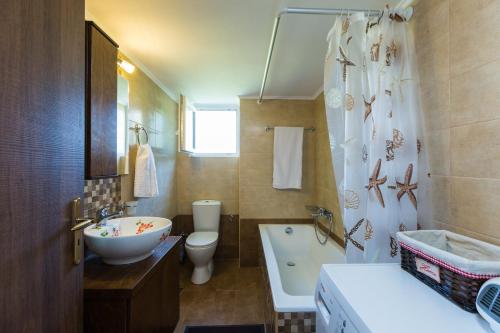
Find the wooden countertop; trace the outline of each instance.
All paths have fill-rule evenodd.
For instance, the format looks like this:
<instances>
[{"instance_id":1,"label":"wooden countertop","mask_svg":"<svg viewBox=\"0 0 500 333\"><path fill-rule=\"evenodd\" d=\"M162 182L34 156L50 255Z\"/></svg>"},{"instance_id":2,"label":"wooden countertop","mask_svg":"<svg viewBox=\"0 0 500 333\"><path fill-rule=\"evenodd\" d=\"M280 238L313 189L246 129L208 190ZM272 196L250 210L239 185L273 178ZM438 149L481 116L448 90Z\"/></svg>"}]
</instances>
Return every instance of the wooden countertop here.
<instances>
[{"instance_id":1,"label":"wooden countertop","mask_svg":"<svg viewBox=\"0 0 500 333\"><path fill-rule=\"evenodd\" d=\"M179 243L181 237L177 236L170 236L155 249L153 254L146 259L132 264L122 265L111 265L105 264L98 256L93 256L85 261L84 274L84 294L85 298L100 297L105 293L109 297L127 298L132 296L144 283L158 267L158 263L162 262L170 251Z\"/></svg>"}]
</instances>

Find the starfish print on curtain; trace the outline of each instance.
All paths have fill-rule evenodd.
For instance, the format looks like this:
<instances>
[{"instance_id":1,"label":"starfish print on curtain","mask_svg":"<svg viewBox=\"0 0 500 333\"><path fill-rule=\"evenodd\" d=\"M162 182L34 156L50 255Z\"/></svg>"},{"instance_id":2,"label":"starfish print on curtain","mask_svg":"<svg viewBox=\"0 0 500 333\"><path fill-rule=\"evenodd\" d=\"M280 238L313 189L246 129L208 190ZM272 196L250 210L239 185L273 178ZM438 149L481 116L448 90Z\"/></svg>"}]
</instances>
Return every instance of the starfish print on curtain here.
<instances>
[{"instance_id":1,"label":"starfish print on curtain","mask_svg":"<svg viewBox=\"0 0 500 333\"><path fill-rule=\"evenodd\" d=\"M376 97L374 94L368 102L364 96L363 96L365 108L364 117L364 121L366 121L366 120L372 112L372 105L376 99Z\"/></svg>"},{"instance_id":2,"label":"starfish print on curtain","mask_svg":"<svg viewBox=\"0 0 500 333\"><path fill-rule=\"evenodd\" d=\"M391 246L390 239L402 228L414 231L417 227L417 216L427 216L430 208L425 196L430 180L424 176L428 173L427 154L418 154L419 146L425 148L425 142L416 143L424 137L420 123L421 115L418 88L415 65L415 49L408 31L410 26L401 20L395 9L386 8L376 19L360 13L348 14L349 25L345 24L346 16L337 17L334 25L328 34L328 54L325 58L324 82L325 98L325 107L335 179L338 191L340 208L345 229L346 251L346 261L350 263L375 262L398 262L400 254L396 249L394 239ZM329 104L326 97L332 89L337 89L338 105ZM406 170L409 177L404 179Z\"/></svg>"},{"instance_id":3,"label":"starfish print on curtain","mask_svg":"<svg viewBox=\"0 0 500 333\"><path fill-rule=\"evenodd\" d=\"M362 251L364 251L364 246L352 238L352 237L358 230L362 225L365 220L366 219L360 219L355 225L348 233L346 228L345 230L344 228L344 246L347 247L349 241L357 248Z\"/></svg>"},{"instance_id":4,"label":"starfish print on curtain","mask_svg":"<svg viewBox=\"0 0 500 333\"><path fill-rule=\"evenodd\" d=\"M385 184L387 180L387 176L382 177L384 178L378 179L381 167L381 159L378 159L378 160L372 173L371 177L369 178L368 191L372 189L374 189L376 195L381 205L385 208L384 198L379 186Z\"/></svg>"},{"instance_id":5,"label":"starfish print on curtain","mask_svg":"<svg viewBox=\"0 0 500 333\"><path fill-rule=\"evenodd\" d=\"M348 59L342 47L339 47L339 51L342 58L343 59L337 58L336 59L343 67L343 81L346 82L347 74L347 66L356 66L355 63Z\"/></svg>"},{"instance_id":6,"label":"starfish print on curtain","mask_svg":"<svg viewBox=\"0 0 500 333\"><path fill-rule=\"evenodd\" d=\"M400 201L404 194L407 194L411 202L415 208L416 210L417 208L417 200L415 195L413 192L413 190L417 189L417 183L411 184L411 180L413 171L413 164L409 164L409 165L406 171L404 184L399 182L397 181L396 180L397 186L400 190L397 195L398 201Z\"/></svg>"},{"instance_id":7,"label":"starfish print on curtain","mask_svg":"<svg viewBox=\"0 0 500 333\"><path fill-rule=\"evenodd\" d=\"M377 21L372 22L368 21L366 25L365 35L366 34L367 34L369 30L370 29L377 25L379 25L382 18L382 16L383 15L379 16Z\"/></svg>"}]
</instances>

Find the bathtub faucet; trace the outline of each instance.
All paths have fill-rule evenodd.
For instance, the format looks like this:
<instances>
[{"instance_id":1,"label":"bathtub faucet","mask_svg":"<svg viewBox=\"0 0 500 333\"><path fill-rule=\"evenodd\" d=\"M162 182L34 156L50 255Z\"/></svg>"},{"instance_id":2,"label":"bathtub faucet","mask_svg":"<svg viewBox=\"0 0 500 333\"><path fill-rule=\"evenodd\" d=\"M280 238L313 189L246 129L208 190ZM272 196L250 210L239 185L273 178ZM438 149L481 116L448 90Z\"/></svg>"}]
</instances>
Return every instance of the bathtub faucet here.
<instances>
[{"instance_id":1,"label":"bathtub faucet","mask_svg":"<svg viewBox=\"0 0 500 333\"><path fill-rule=\"evenodd\" d=\"M293 234L293 228L291 227L286 227L285 229L285 233L289 235Z\"/></svg>"},{"instance_id":2,"label":"bathtub faucet","mask_svg":"<svg viewBox=\"0 0 500 333\"><path fill-rule=\"evenodd\" d=\"M316 218L325 217L328 219L330 219L333 215L333 213L327 209L322 207L314 206L309 206L309 205L305 207L311 212L311 216L316 219Z\"/></svg>"},{"instance_id":3,"label":"bathtub faucet","mask_svg":"<svg viewBox=\"0 0 500 333\"><path fill-rule=\"evenodd\" d=\"M326 244L331 233L332 233L334 221L332 212L325 208L316 206L311 206L307 205L305 209L309 210L313 219L314 225L315 234L317 239L322 246ZM324 237L322 240L319 235L321 232L317 230L320 229L318 226L321 217L327 218L328 224L328 228L327 232L323 235Z\"/></svg>"}]
</instances>

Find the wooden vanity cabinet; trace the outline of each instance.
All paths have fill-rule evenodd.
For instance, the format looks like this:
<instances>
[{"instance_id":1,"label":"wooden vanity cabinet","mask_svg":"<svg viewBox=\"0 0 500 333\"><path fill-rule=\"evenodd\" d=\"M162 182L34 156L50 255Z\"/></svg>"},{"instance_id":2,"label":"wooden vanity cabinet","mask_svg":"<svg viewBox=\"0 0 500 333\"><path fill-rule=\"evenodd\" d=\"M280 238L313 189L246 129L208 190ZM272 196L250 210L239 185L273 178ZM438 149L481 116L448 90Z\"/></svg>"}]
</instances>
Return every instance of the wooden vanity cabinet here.
<instances>
[{"instance_id":1,"label":"wooden vanity cabinet","mask_svg":"<svg viewBox=\"0 0 500 333\"><path fill-rule=\"evenodd\" d=\"M179 282L179 243L180 237L170 237L158 246L149 258L133 264L114 266L104 264L99 258L91 258L85 262L84 285L84 333L138 333L142 332L153 333L170 333L174 331L179 318L180 291Z\"/></svg>"},{"instance_id":2,"label":"wooden vanity cabinet","mask_svg":"<svg viewBox=\"0 0 500 333\"><path fill-rule=\"evenodd\" d=\"M117 176L117 55L118 45L97 26L91 21L86 21L86 97L85 104L86 110L85 123L86 131L85 135L86 159L86 179L92 179Z\"/></svg>"}]
</instances>

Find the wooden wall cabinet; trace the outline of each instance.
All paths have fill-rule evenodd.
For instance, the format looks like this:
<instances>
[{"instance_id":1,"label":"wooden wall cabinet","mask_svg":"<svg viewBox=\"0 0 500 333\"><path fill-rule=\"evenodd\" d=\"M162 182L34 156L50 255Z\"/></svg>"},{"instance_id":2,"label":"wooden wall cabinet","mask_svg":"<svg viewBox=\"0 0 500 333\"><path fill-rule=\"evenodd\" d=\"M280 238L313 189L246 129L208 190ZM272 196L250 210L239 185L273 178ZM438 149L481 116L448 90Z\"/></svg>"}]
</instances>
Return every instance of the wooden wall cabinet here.
<instances>
[{"instance_id":1,"label":"wooden wall cabinet","mask_svg":"<svg viewBox=\"0 0 500 333\"><path fill-rule=\"evenodd\" d=\"M169 237L156 248L152 256L134 264L114 266L106 265L98 258L89 259L85 263L84 286L84 333L171 333L175 330L179 317L180 290L179 285L179 243L180 237Z\"/></svg>"},{"instance_id":2,"label":"wooden wall cabinet","mask_svg":"<svg viewBox=\"0 0 500 333\"><path fill-rule=\"evenodd\" d=\"M117 176L117 53L118 45L97 26L92 21L86 21L86 99L85 103L86 109L86 135L85 146L86 156L85 161L86 179L92 179Z\"/></svg>"}]
</instances>

